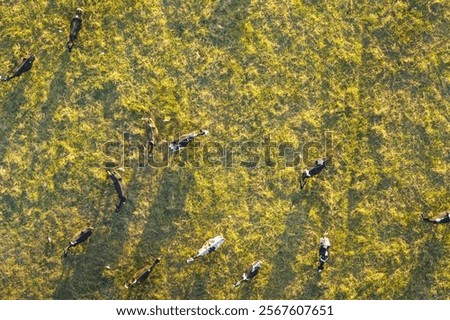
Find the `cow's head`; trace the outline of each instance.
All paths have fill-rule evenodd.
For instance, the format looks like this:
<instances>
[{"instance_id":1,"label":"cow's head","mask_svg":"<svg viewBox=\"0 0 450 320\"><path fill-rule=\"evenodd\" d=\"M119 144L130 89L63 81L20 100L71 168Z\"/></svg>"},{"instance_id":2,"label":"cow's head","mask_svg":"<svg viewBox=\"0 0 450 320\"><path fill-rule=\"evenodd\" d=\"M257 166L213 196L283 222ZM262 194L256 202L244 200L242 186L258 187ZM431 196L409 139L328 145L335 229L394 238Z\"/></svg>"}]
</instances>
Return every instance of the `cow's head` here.
<instances>
[{"instance_id":1,"label":"cow's head","mask_svg":"<svg viewBox=\"0 0 450 320\"><path fill-rule=\"evenodd\" d=\"M255 269L261 269L262 265L262 261L258 260L260 261L258 261L253 265Z\"/></svg>"}]
</instances>

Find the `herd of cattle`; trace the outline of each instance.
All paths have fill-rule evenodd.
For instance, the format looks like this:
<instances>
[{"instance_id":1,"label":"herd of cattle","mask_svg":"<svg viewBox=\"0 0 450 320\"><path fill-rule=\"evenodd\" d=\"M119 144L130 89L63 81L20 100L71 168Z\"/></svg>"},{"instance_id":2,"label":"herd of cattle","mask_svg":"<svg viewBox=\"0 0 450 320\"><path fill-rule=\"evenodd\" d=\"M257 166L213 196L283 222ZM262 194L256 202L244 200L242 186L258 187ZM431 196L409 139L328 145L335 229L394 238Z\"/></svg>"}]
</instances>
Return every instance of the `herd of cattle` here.
<instances>
[{"instance_id":1,"label":"herd of cattle","mask_svg":"<svg viewBox=\"0 0 450 320\"><path fill-rule=\"evenodd\" d=\"M112 181L119 198L119 202L116 206L116 212L119 212L127 200L127 189L122 177L118 171L124 170L120 168L116 170L112 169L107 171L108 176ZM199 258L215 251L224 243L225 239L220 235L206 241L206 243L198 250L197 254L188 259L186 263L190 263ZM75 41L82 27L82 10L77 8L75 16L71 19L69 40L66 46L69 52L72 50ZM300 178L300 190L305 187L308 179L320 173L326 166L329 158L324 158L315 161L313 166L303 171ZM174 153L188 146L196 137L209 134L207 130L202 130L197 133L191 133L172 141L169 145L170 152ZM34 55L29 55L23 59L10 75L6 76L0 76L0 81L7 81L19 76L25 72L30 70L35 60ZM132 280L124 286L127 288L131 287L146 280L149 276L153 269L161 260L160 256L151 264L144 267L135 273ZM319 273L323 271L325 262L329 259L330 241L325 232L319 243L319 265L317 269ZM69 249L78 245L86 241L93 234L94 228L88 227L75 235L68 245L64 250L64 258L69 254ZM262 266L262 262L260 260L251 264L247 270L243 273L242 278L234 284L235 288L243 282L248 281L257 275ZM148 156L152 158L157 132L156 126L150 118L147 124L148 152ZM423 221L437 224L450 223L450 211L445 211L433 217L422 216Z\"/></svg>"}]
</instances>

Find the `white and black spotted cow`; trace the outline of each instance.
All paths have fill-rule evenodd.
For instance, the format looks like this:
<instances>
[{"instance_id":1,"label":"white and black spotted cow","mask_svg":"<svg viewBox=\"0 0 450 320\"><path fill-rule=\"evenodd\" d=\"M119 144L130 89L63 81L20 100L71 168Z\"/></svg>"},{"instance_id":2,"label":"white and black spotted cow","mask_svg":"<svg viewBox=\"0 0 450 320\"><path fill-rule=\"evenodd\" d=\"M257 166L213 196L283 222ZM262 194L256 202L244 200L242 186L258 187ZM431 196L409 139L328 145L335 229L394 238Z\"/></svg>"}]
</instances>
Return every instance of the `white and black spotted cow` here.
<instances>
[{"instance_id":1,"label":"white and black spotted cow","mask_svg":"<svg viewBox=\"0 0 450 320\"><path fill-rule=\"evenodd\" d=\"M78 8L75 15L72 19L71 21L70 28L69 40L66 46L69 52L70 52L79 33L82 27L82 13L83 13L82 9Z\"/></svg>"},{"instance_id":2,"label":"white and black spotted cow","mask_svg":"<svg viewBox=\"0 0 450 320\"><path fill-rule=\"evenodd\" d=\"M68 254L70 248L73 247L74 247L84 242L92 235L94 228L92 227L87 227L87 228L77 233L70 242L68 246L64 249L64 256L65 258Z\"/></svg>"},{"instance_id":3,"label":"white and black spotted cow","mask_svg":"<svg viewBox=\"0 0 450 320\"><path fill-rule=\"evenodd\" d=\"M305 187L307 180L308 179L318 174L324 169L325 169L328 159L327 158L324 158L316 160L314 166L308 169L305 169L302 173L300 184L300 188L302 189Z\"/></svg>"},{"instance_id":4,"label":"white and black spotted cow","mask_svg":"<svg viewBox=\"0 0 450 320\"><path fill-rule=\"evenodd\" d=\"M125 284L125 287L128 288L140 283L144 282L149 276L153 269L161 260L161 258L157 258L151 265L148 265L142 268L135 273L132 280L129 283Z\"/></svg>"},{"instance_id":5,"label":"white and black spotted cow","mask_svg":"<svg viewBox=\"0 0 450 320\"><path fill-rule=\"evenodd\" d=\"M210 239L206 242L204 244L198 251L197 255L193 256L187 260L187 264L192 262L198 258L204 256L209 253L216 251L223 243L226 240L220 235Z\"/></svg>"},{"instance_id":6,"label":"white and black spotted cow","mask_svg":"<svg viewBox=\"0 0 450 320\"><path fill-rule=\"evenodd\" d=\"M193 141L196 137L206 135L209 133L207 130L200 130L200 132L198 133L191 133L183 136L173 141L169 144L169 150L174 153L174 152L178 151L183 148L187 147L188 144Z\"/></svg>"},{"instance_id":7,"label":"white and black spotted cow","mask_svg":"<svg viewBox=\"0 0 450 320\"><path fill-rule=\"evenodd\" d=\"M14 70L11 74L5 77L0 76L0 80L3 81L8 81L15 77L17 77L26 72L30 70L32 66L35 59L34 55L29 55L25 57L23 57L21 62Z\"/></svg>"},{"instance_id":8,"label":"white and black spotted cow","mask_svg":"<svg viewBox=\"0 0 450 320\"><path fill-rule=\"evenodd\" d=\"M114 186L119 198L119 204L116 205L116 212L119 212L122 207L122 205L126 202L127 198L127 189L121 175L115 170L108 170L107 173L108 173L108 177L113 181Z\"/></svg>"},{"instance_id":9,"label":"white and black spotted cow","mask_svg":"<svg viewBox=\"0 0 450 320\"><path fill-rule=\"evenodd\" d=\"M241 283L248 281L256 276L259 272L262 266L262 262L260 261L258 261L254 263L243 273L242 278L242 279L234 284L234 288L242 284Z\"/></svg>"},{"instance_id":10,"label":"white and black spotted cow","mask_svg":"<svg viewBox=\"0 0 450 320\"><path fill-rule=\"evenodd\" d=\"M324 268L324 264L328 261L329 258L330 242L326 234L320 239L319 256L319 261L318 272L320 273L322 272Z\"/></svg>"},{"instance_id":11,"label":"white and black spotted cow","mask_svg":"<svg viewBox=\"0 0 450 320\"><path fill-rule=\"evenodd\" d=\"M422 219L425 223L426 222L437 224L441 224L448 223L450 222L450 211L445 211L440 213L439 213L432 217L425 217L422 213Z\"/></svg>"}]
</instances>

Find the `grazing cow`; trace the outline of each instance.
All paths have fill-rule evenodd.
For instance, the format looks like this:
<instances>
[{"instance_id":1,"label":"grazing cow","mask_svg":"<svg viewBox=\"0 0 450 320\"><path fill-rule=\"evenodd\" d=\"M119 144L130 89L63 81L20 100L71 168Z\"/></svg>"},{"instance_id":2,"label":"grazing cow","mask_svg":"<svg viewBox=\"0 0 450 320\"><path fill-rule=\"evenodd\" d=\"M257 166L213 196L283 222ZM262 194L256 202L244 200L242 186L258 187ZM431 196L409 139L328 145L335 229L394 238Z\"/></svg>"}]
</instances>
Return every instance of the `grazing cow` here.
<instances>
[{"instance_id":1,"label":"grazing cow","mask_svg":"<svg viewBox=\"0 0 450 320\"><path fill-rule=\"evenodd\" d=\"M239 281L234 284L234 288L235 287L239 286L242 282L248 281L256 276L259 272L262 266L262 262L260 261L258 261L254 263L244 272L242 276L242 280Z\"/></svg>"},{"instance_id":2,"label":"grazing cow","mask_svg":"<svg viewBox=\"0 0 450 320\"><path fill-rule=\"evenodd\" d=\"M77 246L79 244L85 242L92 234L94 229L93 227L89 227L76 234L73 238L75 240L70 241L70 244L64 250L64 256L65 258L68 254L70 248L73 247Z\"/></svg>"},{"instance_id":3,"label":"grazing cow","mask_svg":"<svg viewBox=\"0 0 450 320\"><path fill-rule=\"evenodd\" d=\"M148 119L146 127L147 138L148 150L148 158L154 157L153 156L153 151L155 144L155 140L157 136L158 132L153 120L151 119L152 118Z\"/></svg>"},{"instance_id":4,"label":"grazing cow","mask_svg":"<svg viewBox=\"0 0 450 320\"><path fill-rule=\"evenodd\" d=\"M157 258L153 263L153 264L145 266L145 267L137 271L134 275L132 280L127 284L125 284L125 287L128 288L135 285L136 284L144 282L149 276L153 269L161 260L161 258Z\"/></svg>"},{"instance_id":5,"label":"grazing cow","mask_svg":"<svg viewBox=\"0 0 450 320\"><path fill-rule=\"evenodd\" d=\"M318 272L320 273L323 271L325 262L327 262L327 261L329 257L330 241L329 240L326 236L326 234L324 234L324 236L320 239L319 256L319 261Z\"/></svg>"},{"instance_id":6,"label":"grazing cow","mask_svg":"<svg viewBox=\"0 0 450 320\"><path fill-rule=\"evenodd\" d=\"M206 242L204 244L198 251L198 255L193 256L187 260L187 264L192 262L198 258L204 256L209 253L213 252L219 248L223 243L226 240L220 235L210 239Z\"/></svg>"},{"instance_id":7,"label":"grazing cow","mask_svg":"<svg viewBox=\"0 0 450 320\"><path fill-rule=\"evenodd\" d=\"M450 211L446 211L439 213L433 217L425 217L422 213L422 219L423 221L432 223L437 224L449 223L450 221Z\"/></svg>"},{"instance_id":8,"label":"grazing cow","mask_svg":"<svg viewBox=\"0 0 450 320\"><path fill-rule=\"evenodd\" d=\"M200 132L198 133L191 133L183 136L178 139L173 141L169 144L169 148L173 153L185 147L198 136L207 135L209 132L206 130L200 130Z\"/></svg>"},{"instance_id":9,"label":"grazing cow","mask_svg":"<svg viewBox=\"0 0 450 320\"><path fill-rule=\"evenodd\" d=\"M83 13L82 9L78 8L76 11L76 15L72 18L70 26L70 30L69 41L66 46L69 52L70 52L73 46L78 34L82 27L82 13Z\"/></svg>"},{"instance_id":10,"label":"grazing cow","mask_svg":"<svg viewBox=\"0 0 450 320\"><path fill-rule=\"evenodd\" d=\"M308 168L310 169L305 169L302 173L300 187L302 190L305 186L308 178L310 178L315 175L319 174L326 166L328 159L326 158L321 158L323 159L316 160L315 163L314 167Z\"/></svg>"},{"instance_id":11,"label":"grazing cow","mask_svg":"<svg viewBox=\"0 0 450 320\"><path fill-rule=\"evenodd\" d=\"M119 204L116 205L116 212L119 212L123 204L126 202L127 198L127 193L126 186L120 174L115 170L107 170L108 175L111 179L113 182L115 188L119 197Z\"/></svg>"},{"instance_id":12,"label":"grazing cow","mask_svg":"<svg viewBox=\"0 0 450 320\"><path fill-rule=\"evenodd\" d=\"M8 81L13 78L19 76L23 73L30 70L32 66L35 59L34 55L29 55L23 58L22 57L22 62L20 64L9 76L3 77L0 76L0 80L3 81Z\"/></svg>"}]
</instances>

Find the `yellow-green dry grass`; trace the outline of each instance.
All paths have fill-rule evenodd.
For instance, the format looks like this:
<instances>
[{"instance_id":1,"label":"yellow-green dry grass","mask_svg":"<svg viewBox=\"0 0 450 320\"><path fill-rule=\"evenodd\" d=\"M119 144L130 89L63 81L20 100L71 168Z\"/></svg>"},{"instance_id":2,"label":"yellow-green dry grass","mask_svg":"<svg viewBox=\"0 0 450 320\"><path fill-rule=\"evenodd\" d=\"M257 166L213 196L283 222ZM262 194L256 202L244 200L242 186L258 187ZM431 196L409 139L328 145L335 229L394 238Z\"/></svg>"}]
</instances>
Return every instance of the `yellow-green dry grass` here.
<instances>
[{"instance_id":1,"label":"yellow-green dry grass","mask_svg":"<svg viewBox=\"0 0 450 320\"><path fill-rule=\"evenodd\" d=\"M450 126L449 85L450 2L443 0L360 0L252 0L44 1L0 1L0 71L4 76L20 57L33 52L37 58L31 71L9 82L0 83L0 194L0 298L7 299L450 299L450 227L422 223L419 215L450 209ZM300 191L297 178L303 165L285 168L280 157L275 166L268 166L261 160L255 168L209 164L183 166L178 157L165 168L139 168L133 160L123 175L129 186L129 200L120 214L113 211L118 199L102 165L113 158L102 147L109 141L121 141L123 131L132 131L132 142L145 141L144 126L146 116L155 119L161 141L201 128L210 130L210 136L198 138L203 142L262 141L269 136L274 143L288 142L300 149L308 141L323 144L326 131L335 140L335 157L330 167ZM78 6L84 9L84 25L71 54L65 49L70 20ZM186 261L208 238L221 234L227 239L218 251L189 265ZM123 287L135 271L162 255L162 260L146 283L128 290ZM327 230L332 244L331 257L321 277L317 275L319 237ZM62 259L62 251L74 234L90 224L96 229L88 242L73 249L71 256ZM231 287L250 263L261 258L264 266L257 278L236 289ZM305 165L324 152L312 148Z\"/></svg>"}]
</instances>

